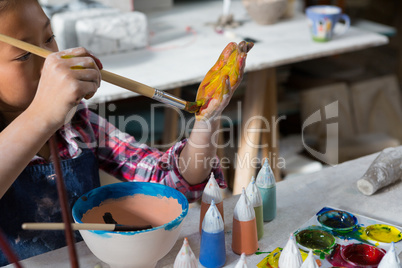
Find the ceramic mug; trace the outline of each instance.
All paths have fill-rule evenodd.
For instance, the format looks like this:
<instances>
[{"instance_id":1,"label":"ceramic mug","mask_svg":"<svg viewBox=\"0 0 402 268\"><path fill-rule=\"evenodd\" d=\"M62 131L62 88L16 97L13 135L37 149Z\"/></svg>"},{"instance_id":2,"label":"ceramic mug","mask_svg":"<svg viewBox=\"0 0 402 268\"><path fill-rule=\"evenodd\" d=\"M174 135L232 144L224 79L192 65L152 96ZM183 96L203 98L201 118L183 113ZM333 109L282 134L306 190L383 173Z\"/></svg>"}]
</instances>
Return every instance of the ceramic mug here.
<instances>
[{"instance_id":1,"label":"ceramic mug","mask_svg":"<svg viewBox=\"0 0 402 268\"><path fill-rule=\"evenodd\" d=\"M342 13L342 9L336 6L324 5L318 5L314 6L311 6L306 9L306 14L308 18L310 28L313 40L320 42L325 42L331 40L334 34L334 30L335 26L340 20L344 20L345 22L344 30L340 33L336 34L343 34L349 29L350 25L350 19L348 15Z\"/></svg>"}]
</instances>

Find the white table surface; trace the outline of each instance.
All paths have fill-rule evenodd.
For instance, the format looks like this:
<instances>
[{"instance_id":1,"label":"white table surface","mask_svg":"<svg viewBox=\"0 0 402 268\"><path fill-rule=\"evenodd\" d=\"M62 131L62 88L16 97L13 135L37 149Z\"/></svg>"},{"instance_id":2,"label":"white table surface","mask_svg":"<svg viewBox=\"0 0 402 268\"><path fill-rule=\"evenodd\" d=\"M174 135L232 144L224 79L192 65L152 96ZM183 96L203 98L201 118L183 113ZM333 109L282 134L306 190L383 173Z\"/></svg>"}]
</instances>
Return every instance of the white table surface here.
<instances>
[{"instance_id":1,"label":"white table surface","mask_svg":"<svg viewBox=\"0 0 402 268\"><path fill-rule=\"evenodd\" d=\"M330 206L349 211L389 223L398 226L402 226L402 207L401 203L402 189L402 182L400 181L379 191L371 196L366 196L360 193L356 186L356 181L363 175L378 154L375 154L344 163L334 167L328 168L313 174L309 174L282 181L277 184L277 217L271 222L264 224L264 236L259 242L259 251L271 251L278 247L282 247L286 244L289 234L297 229L312 217L324 206ZM191 247L197 257L199 256L200 236L198 232L200 207L190 209L179 238L170 253L157 263L157 267L172 267L176 256L182 245L184 237L188 238ZM40 268L69 267L68 253L66 248L57 250L22 261L23 267ZM233 196L224 200L227 261L225 267L234 267L240 257L231 251L231 237L233 210L239 196ZM89 251L84 242L78 242L77 247L81 268L92 268L98 264L103 268L108 267L100 261ZM251 255L247 257L248 267L255 267L267 254ZM402 258L402 252L399 257Z\"/></svg>"},{"instance_id":2,"label":"white table surface","mask_svg":"<svg viewBox=\"0 0 402 268\"><path fill-rule=\"evenodd\" d=\"M145 49L100 57L105 69L110 71L162 90L198 83L202 80L206 73L214 64L223 48L231 41L239 42L245 37L250 37L259 41L249 53L246 66L246 72L259 70L326 56L357 50L364 48L386 44L388 41L387 37L352 27L346 34L336 37L328 43L319 43L312 41L305 16L300 13L291 19L281 21L273 25L261 26L252 21L240 1L232 1L231 10L236 20L244 22L241 26L231 31L235 34L235 38L229 38L214 31L213 27L205 24L216 22L222 11L222 1L208 1L176 5L168 11L152 13L148 15L150 31L154 34L150 41L153 49L162 49L158 51ZM89 102L94 103L99 103L132 97L138 94L117 87L104 81L97 93ZM194 35L185 31L188 25L197 33Z\"/></svg>"}]
</instances>

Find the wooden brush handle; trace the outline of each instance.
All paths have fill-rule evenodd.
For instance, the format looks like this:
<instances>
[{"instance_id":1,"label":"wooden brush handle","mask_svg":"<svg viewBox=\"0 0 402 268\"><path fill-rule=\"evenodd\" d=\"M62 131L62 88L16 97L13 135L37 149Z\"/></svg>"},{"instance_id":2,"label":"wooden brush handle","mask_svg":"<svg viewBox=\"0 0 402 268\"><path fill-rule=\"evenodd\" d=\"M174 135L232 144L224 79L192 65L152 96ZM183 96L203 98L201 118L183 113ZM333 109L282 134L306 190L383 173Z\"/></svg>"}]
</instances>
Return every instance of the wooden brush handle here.
<instances>
[{"instance_id":1,"label":"wooden brush handle","mask_svg":"<svg viewBox=\"0 0 402 268\"><path fill-rule=\"evenodd\" d=\"M105 70L101 70L102 81L103 80L110 83L128 90L142 95L151 98L153 98L155 94L155 89L151 87L141 83L122 76L116 74Z\"/></svg>"},{"instance_id":2,"label":"wooden brush handle","mask_svg":"<svg viewBox=\"0 0 402 268\"><path fill-rule=\"evenodd\" d=\"M151 87L130 79L121 76L110 72L105 70L101 70L102 80L123 88L150 98L153 98L155 94L155 89ZM20 40L1 34L0 35L0 40L8 44L29 52L38 56L45 58L53 52Z\"/></svg>"},{"instance_id":3,"label":"wooden brush handle","mask_svg":"<svg viewBox=\"0 0 402 268\"><path fill-rule=\"evenodd\" d=\"M113 231L136 231L153 228L151 225L135 226L137 225L120 225L114 224L92 223L71 223L73 230L90 230ZM22 229L27 230L65 230L65 223L49 223L45 222L43 223L22 223Z\"/></svg>"}]
</instances>

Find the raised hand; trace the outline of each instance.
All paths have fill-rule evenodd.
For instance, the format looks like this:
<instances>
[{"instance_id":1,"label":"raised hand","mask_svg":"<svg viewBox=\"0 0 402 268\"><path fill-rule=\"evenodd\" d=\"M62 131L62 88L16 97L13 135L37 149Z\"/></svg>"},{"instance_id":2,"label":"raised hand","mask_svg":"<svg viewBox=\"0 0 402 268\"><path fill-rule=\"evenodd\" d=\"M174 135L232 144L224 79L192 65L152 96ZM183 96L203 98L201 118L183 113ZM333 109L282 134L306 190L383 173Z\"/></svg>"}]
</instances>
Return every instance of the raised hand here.
<instances>
[{"instance_id":1,"label":"raised hand","mask_svg":"<svg viewBox=\"0 0 402 268\"><path fill-rule=\"evenodd\" d=\"M227 45L221 54L214 66L210 69L201 83L198 89L196 101L201 107L196 114L196 120L210 120L221 113L228 104L234 92L237 88L241 81L243 76L247 54L253 46L253 43L243 41L238 44L232 42Z\"/></svg>"}]
</instances>

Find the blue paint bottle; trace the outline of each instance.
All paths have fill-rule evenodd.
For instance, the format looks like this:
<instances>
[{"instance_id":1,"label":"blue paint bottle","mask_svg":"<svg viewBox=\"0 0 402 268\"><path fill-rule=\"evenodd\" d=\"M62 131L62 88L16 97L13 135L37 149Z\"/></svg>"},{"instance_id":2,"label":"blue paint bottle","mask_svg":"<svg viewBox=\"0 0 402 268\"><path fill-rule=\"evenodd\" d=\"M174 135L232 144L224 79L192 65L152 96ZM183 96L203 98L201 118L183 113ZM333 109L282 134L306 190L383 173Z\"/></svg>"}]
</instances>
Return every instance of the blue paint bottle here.
<instances>
[{"instance_id":1,"label":"blue paint bottle","mask_svg":"<svg viewBox=\"0 0 402 268\"><path fill-rule=\"evenodd\" d=\"M266 158L264 163L262 167L257 176L256 183L257 186L260 191L263 203L263 215L264 221L272 221L276 216L276 185L275 178L273 174L272 170L268 163L268 159Z\"/></svg>"},{"instance_id":2,"label":"blue paint bottle","mask_svg":"<svg viewBox=\"0 0 402 268\"><path fill-rule=\"evenodd\" d=\"M201 237L200 253L199 260L201 264L205 267L210 268L216 268L224 266L226 259L224 225L222 217L215 204L214 200L212 200L211 204L203 219Z\"/></svg>"}]
</instances>

